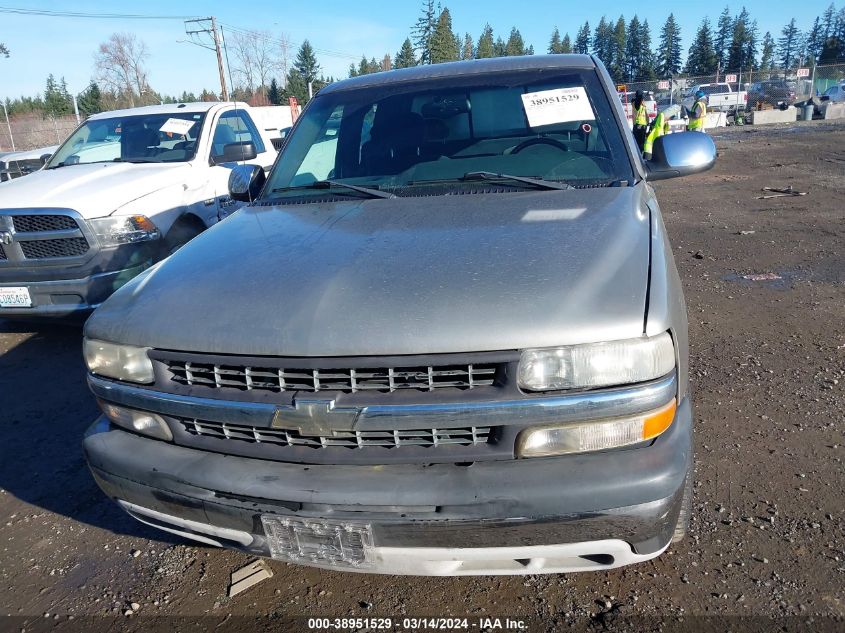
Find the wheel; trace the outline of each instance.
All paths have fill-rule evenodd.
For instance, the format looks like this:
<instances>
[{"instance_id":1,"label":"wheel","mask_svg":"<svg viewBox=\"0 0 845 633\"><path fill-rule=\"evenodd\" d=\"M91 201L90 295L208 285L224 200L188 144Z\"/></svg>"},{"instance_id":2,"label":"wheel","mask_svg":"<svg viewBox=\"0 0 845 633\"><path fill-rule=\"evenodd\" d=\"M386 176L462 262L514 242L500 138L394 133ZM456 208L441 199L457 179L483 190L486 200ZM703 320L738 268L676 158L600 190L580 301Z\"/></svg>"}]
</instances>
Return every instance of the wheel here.
<instances>
[{"instance_id":1,"label":"wheel","mask_svg":"<svg viewBox=\"0 0 845 633\"><path fill-rule=\"evenodd\" d=\"M542 144L550 145L562 151L568 151L567 145L555 139L544 137L535 138L529 139L520 143L511 150L509 154L517 154L528 147L535 145Z\"/></svg>"},{"instance_id":2,"label":"wheel","mask_svg":"<svg viewBox=\"0 0 845 633\"><path fill-rule=\"evenodd\" d=\"M688 531L692 509L693 487L693 474L691 468L686 477L681 507L677 522L671 542L676 543L683 540Z\"/></svg>"},{"instance_id":3,"label":"wheel","mask_svg":"<svg viewBox=\"0 0 845 633\"><path fill-rule=\"evenodd\" d=\"M199 221L193 221L181 219L170 228L162 243L162 258L166 257L174 253L185 244L198 235L205 229L200 226Z\"/></svg>"}]
</instances>

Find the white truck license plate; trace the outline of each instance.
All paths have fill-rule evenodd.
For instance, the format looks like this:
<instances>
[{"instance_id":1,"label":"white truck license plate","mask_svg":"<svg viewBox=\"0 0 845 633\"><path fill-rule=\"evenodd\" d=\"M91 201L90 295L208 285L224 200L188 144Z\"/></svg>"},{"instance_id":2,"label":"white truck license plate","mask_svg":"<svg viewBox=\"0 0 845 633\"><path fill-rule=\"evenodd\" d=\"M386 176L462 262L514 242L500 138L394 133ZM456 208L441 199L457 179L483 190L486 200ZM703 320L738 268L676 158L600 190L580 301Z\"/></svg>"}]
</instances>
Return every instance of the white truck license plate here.
<instances>
[{"instance_id":1,"label":"white truck license plate","mask_svg":"<svg viewBox=\"0 0 845 633\"><path fill-rule=\"evenodd\" d=\"M32 302L28 287L0 287L0 308L32 307Z\"/></svg>"}]
</instances>

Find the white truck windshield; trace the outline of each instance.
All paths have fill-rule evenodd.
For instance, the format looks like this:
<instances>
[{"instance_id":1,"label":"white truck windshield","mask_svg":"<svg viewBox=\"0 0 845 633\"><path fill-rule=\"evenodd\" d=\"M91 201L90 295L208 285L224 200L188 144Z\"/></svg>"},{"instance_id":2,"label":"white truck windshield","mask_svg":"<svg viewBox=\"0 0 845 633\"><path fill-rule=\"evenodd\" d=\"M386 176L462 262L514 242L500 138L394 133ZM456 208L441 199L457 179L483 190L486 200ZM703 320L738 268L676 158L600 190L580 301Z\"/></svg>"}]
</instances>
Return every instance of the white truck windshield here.
<instances>
[{"instance_id":1,"label":"white truck windshield","mask_svg":"<svg viewBox=\"0 0 845 633\"><path fill-rule=\"evenodd\" d=\"M191 160L196 153L197 143L205 117L205 113L179 112L104 118L89 120L75 131L56 152L47 164L47 169L70 165L106 162L183 162Z\"/></svg>"}]
</instances>

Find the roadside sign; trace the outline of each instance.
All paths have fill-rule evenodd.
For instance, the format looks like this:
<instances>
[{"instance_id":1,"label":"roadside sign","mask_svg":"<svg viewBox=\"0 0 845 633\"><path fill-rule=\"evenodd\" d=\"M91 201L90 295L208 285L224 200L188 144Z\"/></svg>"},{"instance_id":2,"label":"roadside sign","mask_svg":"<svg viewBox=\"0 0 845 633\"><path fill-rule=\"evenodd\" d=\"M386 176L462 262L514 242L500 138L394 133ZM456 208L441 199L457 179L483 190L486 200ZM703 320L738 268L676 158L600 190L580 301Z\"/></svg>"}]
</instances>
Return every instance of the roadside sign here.
<instances>
[{"instance_id":1,"label":"roadside sign","mask_svg":"<svg viewBox=\"0 0 845 633\"><path fill-rule=\"evenodd\" d=\"M666 90L670 88L670 84L669 80L662 80L657 82L657 88L660 90Z\"/></svg>"},{"instance_id":2,"label":"roadside sign","mask_svg":"<svg viewBox=\"0 0 845 633\"><path fill-rule=\"evenodd\" d=\"M625 84L619 84L616 86L617 92L627 92Z\"/></svg>"},{"instance_id":3,"label":"roadside sign","mask_svg":"<svg viewBox=\"0 0 845 633\"><path fill-rule=\"evenodd\" d=\"M806 68L798 68L797 71L797 77L808 77L810 74L810 69Z\"/></svg>"},{"instance_id":4,"label":"roadside sign","mask_svg":"<svg viewBox=\"0 0 845 633\"><path fill-rule=\"evenodd\" d=\"M735 74L729 74L725 75L725 82L728 83L735 83L737 80L737 75Z\"/></svg>"}]
</instances>

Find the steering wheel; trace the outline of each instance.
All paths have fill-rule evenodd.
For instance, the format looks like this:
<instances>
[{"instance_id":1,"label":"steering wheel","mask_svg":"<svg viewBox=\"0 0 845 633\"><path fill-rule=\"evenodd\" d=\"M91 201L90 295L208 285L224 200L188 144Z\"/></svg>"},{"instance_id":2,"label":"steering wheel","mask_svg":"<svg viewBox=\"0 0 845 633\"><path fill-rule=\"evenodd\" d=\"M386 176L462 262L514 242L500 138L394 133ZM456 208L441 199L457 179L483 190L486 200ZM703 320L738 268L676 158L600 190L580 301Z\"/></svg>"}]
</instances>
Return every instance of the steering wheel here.
<instances>
[{"instance_id":1,"label":"steering wheel","mask_svg":"<svg viewBox=\"0 0 845 633\"><path fill-rule=\"evenodd\" d=\"M569 151L568 146L558 140L546 137L540 137L529 139L520 143L511 150L509 154L516 154L533 145L544 144L550 145L562 151Z\"/></svg>"}]
</instances>

